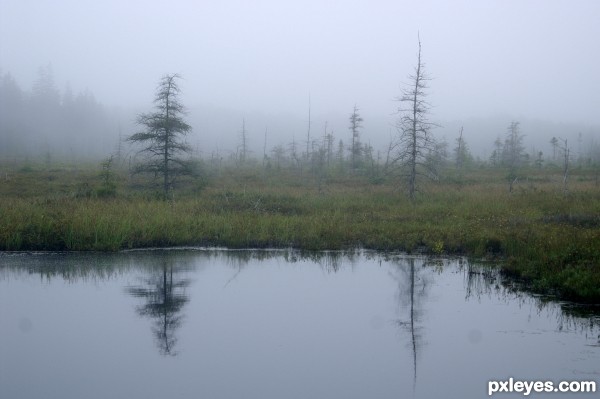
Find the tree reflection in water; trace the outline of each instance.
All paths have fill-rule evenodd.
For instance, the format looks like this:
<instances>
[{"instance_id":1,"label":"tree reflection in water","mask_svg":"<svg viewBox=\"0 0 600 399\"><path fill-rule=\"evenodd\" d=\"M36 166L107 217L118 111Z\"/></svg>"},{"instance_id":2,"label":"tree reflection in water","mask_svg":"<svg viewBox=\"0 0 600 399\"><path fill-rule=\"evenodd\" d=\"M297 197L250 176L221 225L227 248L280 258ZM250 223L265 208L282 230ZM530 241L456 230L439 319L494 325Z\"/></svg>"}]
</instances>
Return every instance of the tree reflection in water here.
<instances>
[{"instance_id":1,"label":"tree reflection in water","mask_svg":"<svg viewBox=\"0 0 600 399\"><path fill-rule=\"evenodd\" d=\"M418 352L422 344L422 328L420 324L423 311L423 303L426 297L430 279L427 273L432 270L426 267L426 262L422 259L410 257L395 260L396 267L390 271L390 275L397 283L397 291L398 311L400 315L404 308L407 313L405 317L400 317L394 321L396 325L409 334L409 345L411 350L413 367L413 395L415 394L417 381L417 366Z\"/></svg>"},{"instance_id":2,"label":"tree reflection in water","mask_svg":"<svg viewBox=\"0 0 600 399\"><path fill-rule=\"evenodd\" d=\"M545 313L556 321L558 331L578 331L590 337L593 345L599 345L600 321L600 304L581 305L557 300L553 297L534 294L526 283L502 274L494 264L475 262L462 258L429 258L368 251L326 252L306 252L293 250L241 251L199 250L152 250L109 254L83 253L0 253L0 282L18 276L37 275L45 285L60 279L71 284L117 280L132 273L143 275L139 284L125 287L125 293L140 298L141 304L135 308L139 315L149 317L153 322L152 330L161 354L175 355L176 335L183 321L182 312L188 301L186 289L190 281L183 277L183 272L200 270L215 261L226 263L233 271L224 283L226 287L263 260L281 259L284 264L316 262L324 272L334 274L359 264L365 259L377 262L381 265L390 265L390 275L394 282L398 307L394 322L408 340L416 385L418 355L422 347L424 323L422 319L427 293L436 292L439 281L445 281L448 273L460 273L463 279L464 297L466 302L485 302L500 300L511 306L527 307L534 313Z\"/></svg>"},{"instance_id":3,"label":"tree reflection in water","mask_svg":"<svg viewBox=\"0 0 600 399\"><path fill-rule=\"evenodd\" d=\"M152 330L155 336L157 345L161 354L174 356L178 354L174 349L177 340L176 331L181 325L183 317L180 312L184 306L189 300L185 289L189 284L189 279L181 278L176 275L183 270L172 264L173 257L162 257L159 267L148 268L150 275L143 279L144 285L126 287L126 292L135 297L144 299L145 303L136 308L137 314L153 319L154 324Z\"/></svg>"}]
</instances>

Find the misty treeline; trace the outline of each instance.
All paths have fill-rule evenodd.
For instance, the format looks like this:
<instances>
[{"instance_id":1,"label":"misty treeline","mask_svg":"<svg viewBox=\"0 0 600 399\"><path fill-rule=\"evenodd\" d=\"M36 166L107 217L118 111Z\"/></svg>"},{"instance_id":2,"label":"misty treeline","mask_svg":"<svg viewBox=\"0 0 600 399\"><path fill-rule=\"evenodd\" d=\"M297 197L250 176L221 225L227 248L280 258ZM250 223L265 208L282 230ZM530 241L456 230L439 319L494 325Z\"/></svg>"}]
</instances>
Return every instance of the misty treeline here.
<instances>
[{"instance_id":1,"label":"misty treeline","mask_svg":"<svg viewBox=\"0 0 600 399\"><path fill-rule=\"evenodd\" d=\"M98 159L115 148L119 126L114 122L117 118L95 99L94 95L88 90L74 92L68 85L62 91L56 86L52 66L40 67L36 78L30 90L22 88L8 72L0 75L0 153L4 158L37 159L43 156L47 162L55 158L62 161L71 160Z\"/></svg>"},{"instance_id":2,"label":"misty treeline","mask_svg":"<svg viewBox=\"0 0 600 399\"><path fill-rule=\"evenodd\" d=\"M417 179L461 179L465 172L484 168L504 170L509 189L532 168L560 171L566 190L570 169L575 168L600 168L600 143L579 133L576 140L567 140L574 132L566 132L564 137L553 136L528 149L523 141L527 135L518 121L507 120L505 130L498 132L497 138L489 143L489 155L473 154L462 127L449 139L433 135L440 126L430 121L430 106L427 101L428 76L424 71L419 42L418 59L413 73L398 98L398 111L387 146L375 149L370 142L370 132L365 129L359 102L347 111L347 131L334 131L326 123L318 128L311 121L310 98L307 116L308 121L305 134L291 137L288 142L281 142L280 135L274 140L266 126L263 132L250 131L245 120L240 120L236 146L228 150L201 148L189 144L187 134L195 129L186 122L187 113L184 104L174 103L183 132L167 151L153 145L161 134L154 125L156 113L137 115L138 132L132 129L131 122L122 130L119 112L108 110L87 90L74 93L68 86L63 90L57 89L51 66L39 68L39 75L29 90L23 89L8 72L0 76L0 155L7 161L42 161L47 163L96 159L106 187L112 191L112 176L117 169L133 174L140 171L151 172L167 194L180 175L199 176L217 176L225 170L256 170L265 173L288 173L300 177L314 178L320 189L328 178L346 176L364 176L374 183L389 181L406 186L408 195L413 199L418 189ZM148 155L167 160L173 167L149 160ZM144 146L142 140L145 136L153 144ZM194 135L211 135L201 131ZM551 148L545 152L536 148ZM468 132L472 136L478 132Z\"/></svg>"}]
</instances>

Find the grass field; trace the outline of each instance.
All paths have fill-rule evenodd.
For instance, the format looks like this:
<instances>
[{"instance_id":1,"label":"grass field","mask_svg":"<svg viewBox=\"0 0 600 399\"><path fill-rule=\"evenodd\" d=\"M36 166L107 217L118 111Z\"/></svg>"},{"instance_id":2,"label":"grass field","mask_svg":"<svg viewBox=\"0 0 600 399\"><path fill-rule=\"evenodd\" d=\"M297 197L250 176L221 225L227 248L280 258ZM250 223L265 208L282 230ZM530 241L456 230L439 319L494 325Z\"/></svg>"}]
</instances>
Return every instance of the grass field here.
<instances>
[{"instance_id":1,"label":"grass field","mask_svg":"<svg viewBox=\"0 0 600 399\"><path fill-rule=\"evenodd\" d=\"M600 190L595 173L583 170L572 172L568 194L562 190L562 179L558 170L530 170L510 194L503 171L482 169L467 172L459 178L450 174L440 182L424 185L416 202L411 203L393 180L378 179L376 184L365 176L340 175L319 180L306 173L264 171L257 167L242 170L224 169L207 173L204 178L184 181L169 201L161 200L145 181L118 171L112 178L110 190L106 190L97 165L44 165L0 165L0 250L84 250L115 251L127 248L197 245L243 248L292 247L310 250L359 248L439 254L457 254L498 260L505 271L528 280L535 291L556 293L561 297L586 302L600 302Z\"/></svg>"}]
</instances>

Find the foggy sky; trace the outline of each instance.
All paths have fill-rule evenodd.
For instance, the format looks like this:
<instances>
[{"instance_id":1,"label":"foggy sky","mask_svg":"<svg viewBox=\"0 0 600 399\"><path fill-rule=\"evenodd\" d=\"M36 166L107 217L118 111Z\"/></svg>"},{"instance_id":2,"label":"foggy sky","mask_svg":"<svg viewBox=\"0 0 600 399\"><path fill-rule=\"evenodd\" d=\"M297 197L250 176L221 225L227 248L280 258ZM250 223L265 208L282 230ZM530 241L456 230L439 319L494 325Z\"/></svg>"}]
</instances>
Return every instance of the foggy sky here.
<instances>
[{"instance_id":1,"label":"foggy sky","mask_svg":"<svg viewBox=\"0 0 600 399\"><path fill-rule=\"evenodd\" d=\"M278 0L164 1L0 0L0 72L10 72L18 82L30 88L41 66L52 64L58 88L63 91L67 84L75 90L89 89L101 103L144 111L151 106L157 81L166 73L181 73L182 100L198 121L195 134L217 129L209 119L213 110L235 116L226 129L242 124L236 116L262 115L252 127L257 141L269 123L275 126L288 117L295 137L306 135L300 126L306 124L309 94L315 133L323 130L324 120L341 136L347 134L347 118L356 103L365 118L365 130L377 130L378 137L388 137L398 103L394 101L416 64L417 34L421 37L426 70L432 78L429 101L433 104L432 119L446 123L446 134L467 119L494 117L509 120L524 118L589 125L600 125L600 2L594 0L550 1L495 0L489 1L376 1Z\"/></svg>"}]
</instances>

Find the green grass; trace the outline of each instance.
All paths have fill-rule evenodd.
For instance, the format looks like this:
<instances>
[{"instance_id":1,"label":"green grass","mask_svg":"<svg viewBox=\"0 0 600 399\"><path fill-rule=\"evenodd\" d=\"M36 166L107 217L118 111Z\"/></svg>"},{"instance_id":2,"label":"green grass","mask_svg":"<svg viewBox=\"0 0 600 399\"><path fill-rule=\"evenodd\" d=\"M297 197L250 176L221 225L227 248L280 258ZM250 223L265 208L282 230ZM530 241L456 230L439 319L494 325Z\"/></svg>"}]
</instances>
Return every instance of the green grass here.
<instances>
[{"instance_id":1,"label":"green grass","mask_svg":"<svg viewBox=\"0 0 600 399\"><path fill-rule=\"evenodd\" d=\"M266 174L260 171L222 171L209 180L184 182L172 201L161 201L141 180L131 179L124 172L116 177L116 196L103 197L98 195L98 168L90 166L44 168L35 164L13 171L0 184L0 250L89 250L112 251L128 248L197 245L239 248L290 247L312 250L362 248L440 254L458 254L499 260L505 271L528 281L536 292L556 293L562 297L587 302L600 302L600 190L591 177L583 173L573 178L567 196L561 190L559 176L546 172L531 172L530 181L518 183L514 193L509 194L501 171L480 170L466 174L460 182L428 184L414 204L390 181L374 185L365 177L330 177L320 189L310 175L301 177L285 172Z\"/></svg>"}]
</instances>

